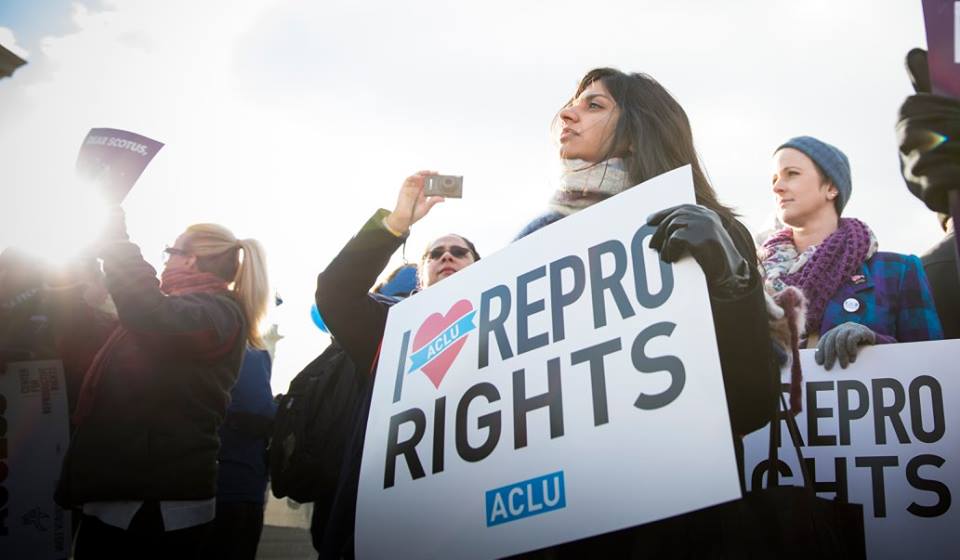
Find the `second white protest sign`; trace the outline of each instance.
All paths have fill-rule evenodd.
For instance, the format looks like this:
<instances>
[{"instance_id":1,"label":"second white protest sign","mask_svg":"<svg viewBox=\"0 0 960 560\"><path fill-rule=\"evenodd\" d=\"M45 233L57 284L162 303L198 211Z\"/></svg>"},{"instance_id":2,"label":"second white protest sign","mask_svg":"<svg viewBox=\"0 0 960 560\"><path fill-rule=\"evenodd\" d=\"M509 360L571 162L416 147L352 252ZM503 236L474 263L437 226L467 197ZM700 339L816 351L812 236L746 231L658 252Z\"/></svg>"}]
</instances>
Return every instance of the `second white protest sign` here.
<instances>
[{"instance_id":1,"label":"second white protest sign","mask_svg":"<svg viewBox=\"0 0 960 560\"><path fill-rule=\"evenodd\" d=\"M960 436L954 428L960 405L960 380L955 367L960 360L960 340L881 345L863 348L855 363L842 370L838 365L828 372L814 362L814 349L801 352L803 375L803 411L797 418L805 446L802 451L819 495L863 504L865 536L869 559L899 558L956 558L960 549L960 534L956 530L960 516L952 506L952 497L960 493ZM765 428L745 437L745 473L748 486L754 488L766 480L769 430ZM781 421L780 485L801 485L803 480L786 428ZM784 370L782 379L789 380L791 372Z\"/></svg>"}]
</instances>

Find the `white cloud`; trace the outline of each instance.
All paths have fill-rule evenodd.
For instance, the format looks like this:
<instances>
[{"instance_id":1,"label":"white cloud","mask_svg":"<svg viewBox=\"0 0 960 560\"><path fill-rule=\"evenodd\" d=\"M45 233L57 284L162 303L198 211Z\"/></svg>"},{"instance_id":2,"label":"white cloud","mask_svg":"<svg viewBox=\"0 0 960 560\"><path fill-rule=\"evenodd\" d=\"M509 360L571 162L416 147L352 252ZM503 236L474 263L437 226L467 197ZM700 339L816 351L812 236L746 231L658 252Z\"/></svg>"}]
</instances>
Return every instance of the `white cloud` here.
<instances>
[{"instance_id":1,"label":"white cloud","mask_svg":"<svg viewBox=\"0 0 960 560\"><path fill-rule=\"evenodd\" d=\"M18 44L14 32L9 28L0 26L0 45L26 61L29 57L29 51Z\"/></svg>"}]
</instances>

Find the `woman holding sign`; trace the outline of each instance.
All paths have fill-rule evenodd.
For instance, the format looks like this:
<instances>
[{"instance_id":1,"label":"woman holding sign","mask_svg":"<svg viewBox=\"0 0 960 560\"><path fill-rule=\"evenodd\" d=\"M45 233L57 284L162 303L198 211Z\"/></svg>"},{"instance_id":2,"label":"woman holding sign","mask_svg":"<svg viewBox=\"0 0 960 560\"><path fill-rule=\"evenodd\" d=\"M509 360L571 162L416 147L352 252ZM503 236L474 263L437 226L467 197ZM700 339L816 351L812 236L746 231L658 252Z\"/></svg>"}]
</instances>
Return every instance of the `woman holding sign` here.
<instances>
[{"instance_id":1,"label":"woman holding sign","mask_svg":"<svg viewBox=\"0 0 960 560\"><path fill-rule=\"evenodd\" d=\"M852 193L851 173L847 156L836 147L809 136L800 136L785 142L774 152L773 189L779 220L787 226L767 239L759 253L764 271L766 289L778 303L784 304L784 297L793 287L801 291L806 303L806 317L803 325L787 325L799 335L801 347L816 347L815 360L829 370L836 361L843 368L855 361L859 347L864 345L941 339L943 335L923 269L917 256L879 252L876 238L868 226L857 219L839 217Z\"/></svg>"},{"instance_id":2,"label":"woman holding sign","mask_svg":"<svg viewBox=\"0 0 960 560\"><path fill-rule=\"evenodd\" d=\"M113 557L194 558L215 514L218 436L246 346L263 347L257 324L265 314L269 294L263 252L257 240L236 238L227 228L212 224L191 225L166 251L168 258L160 280L127 235L122 212L118 209L96 251L103 262L105 282L118 312L118 323L88 366L73 415L76 426L65 458L56 495L57 503L83 511L74 552L76 559Z\"/></svg>"},{"instance_id":3,"label":"woman holding sign","mask_svg":"<svg viewBox=\"0 0 960 560\"><path fill-rule=\"evenodd\" d=\"M559 187L550 201L549 210L524 227L518 238L656 176L684 165L691 164L697 204L668 208L647 218L648 224L658 227L650 242L664 261L673 262L690 253L706 274L731 421L735 433L742 435L760 428L769 421L775 403L777 371L768 329L762 286L751 236L729 208L722 205L700 166L688 118L676 100L652 77L638 73L627 74L611 68L593 69L582 78L572 98L556 117L563 170Z\"/></svg>"},{"instance_id":4,"label":"woman holding sign","mask_svg":"<svg viewBox=\"0 0 960 560\"><path fill-rule=\"evenodd\" d=\"M635 186L642 189L644 181L685 165L691 165L696 203L664 209L646 218L647 223L657 229L649 243L665 262L673 262L690 253L706 277L731 425L736 436L744 435L768 424L776 408L779 372L768 326L763 286L752 238L730 209L721 204L699 163L688 118L679 103L656 80L644 74L601 68L586 73L569 102L556 116L563 171L559 187L549 202L549 210L529 223L520 233L520 237ZM588 556L637 557L741 557L755 554L750 543L731 538L729 512L713 508L550 548L531 555L554 558L576 558ZM738 462L743 464L741 437L734 437ZM679 429L697 430L696 419Z\"/></svg>"},{"instance_id":5,"label":"woman holding sign","mask_svg":"<svg viewBox=\"0 0 960 560\"><path fill-rule=\"evenodd\" d=\"M403 181L394 211L378 210L319 275L317 280L316 305L331 334L344 349L356 366L356 371L366 375L361 384L366 393L363 403L356 412L355 428L352 434L330 434L331 438L350 437L334 502L325 518L321 518L326 512L315 511L311 529L314 545L322 558L352 557L354 520L360 465L374 371L380 344L384 334L388 309L400 299L369 292L395 252L404 244L412 226L426 216L435 205L443 201L442 197L424 195L425 178L436 173L429 171L420 171ZM449 234L432 241L425 249L419 268L419 284L424 290L477 261L481 258L472 242L459 235Z\"/></svg>"}]
</instances>

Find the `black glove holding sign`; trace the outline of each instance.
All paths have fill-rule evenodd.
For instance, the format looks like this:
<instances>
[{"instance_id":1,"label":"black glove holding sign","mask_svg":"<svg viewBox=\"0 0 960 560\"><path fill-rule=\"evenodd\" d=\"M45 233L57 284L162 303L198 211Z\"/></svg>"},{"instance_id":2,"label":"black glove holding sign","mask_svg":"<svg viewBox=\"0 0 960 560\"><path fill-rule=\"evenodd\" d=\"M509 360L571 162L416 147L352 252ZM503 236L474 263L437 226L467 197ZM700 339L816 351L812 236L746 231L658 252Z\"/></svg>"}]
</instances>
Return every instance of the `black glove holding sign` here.
<instances>
[{"instance_id":1,"label":"black glove holding sign","mask_svg":"<svg viewBox=\"0 0 960 560\"><path fill-rule=\"evenodd\" d=\"M960 101L952 98L931 94L926 52L920 49L912 49L907 56L907 68L916 93L905 100L900 109L897 130L902 174L910 191L924 202L931 210L949 214L948 192L953 189L960 189Z\"/></svg>"},{"instance_id":2,"label":"black glove holding sign","mask_svg":"<svg viewBox=\"0 0 960 560\"><path fill-rule=\"evenodd\" d=\"M660 211L647 218L647 224L657 227L649 246L658 251L665 262L676 262L688 251L702 268L713 296L732 299L743 295L750 288L750 266L737 249L732 239L723 226L720 218L714 211L698 205L684 204Z\"/></svg>"}]
</instances>

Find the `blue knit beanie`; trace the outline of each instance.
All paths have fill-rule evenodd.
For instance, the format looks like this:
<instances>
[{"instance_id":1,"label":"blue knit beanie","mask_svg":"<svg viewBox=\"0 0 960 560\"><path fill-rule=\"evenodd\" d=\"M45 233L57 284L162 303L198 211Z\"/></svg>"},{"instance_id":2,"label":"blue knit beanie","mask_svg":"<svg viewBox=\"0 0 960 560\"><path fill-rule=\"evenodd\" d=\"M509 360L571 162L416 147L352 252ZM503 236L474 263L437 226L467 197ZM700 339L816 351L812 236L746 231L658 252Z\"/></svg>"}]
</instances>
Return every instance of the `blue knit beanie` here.
<instances>
[{"instance_id":1,"label":"blue knit beanie","mask_svg":"<svg viewBox=\"0 0 960 560\"><path fill-rule=\"evenodd\" d=\"M384 295L406 297L417 287L417 266L406 266L398 271L392 280L384 284L380 289L380 293Z\"/></svg>"},{"instance_id":2,"label":"blue knit beanie","mask_svg":"<svg viewBox=\"0 0 960 560\"><path fill-rule=\"evenodd\" d=\"M839 195L837 203L837 210L839 215L851 196L852 190L851 173L848 158L843 152L834 146L809 136L799 136L791 139L778 147L774 153L784 148L792 148L800 151L806 155L818 165L837 188Z\"/></svg>"}]
</instances>

